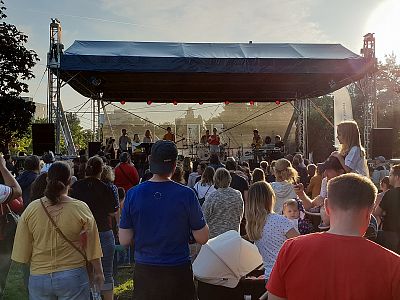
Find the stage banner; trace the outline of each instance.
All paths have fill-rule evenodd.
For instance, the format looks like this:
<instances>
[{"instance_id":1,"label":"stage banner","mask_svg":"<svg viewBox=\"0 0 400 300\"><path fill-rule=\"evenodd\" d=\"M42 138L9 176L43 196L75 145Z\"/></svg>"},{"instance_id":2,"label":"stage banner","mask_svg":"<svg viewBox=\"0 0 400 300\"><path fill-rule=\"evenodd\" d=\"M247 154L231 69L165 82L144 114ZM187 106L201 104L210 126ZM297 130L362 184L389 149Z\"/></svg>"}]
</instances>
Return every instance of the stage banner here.
<instances>
[{"instance_id":1,"label":"stage banner","mask_svg":"<svg viewBox=\"0 0 400 300\"><path fill-rule=\"evenodd\" d=\"M187 142L190 143L199 143L200 139L200 124L187 124Z\"/></svg>"},{"instance_id":2,"label":"stage banner","mask_svg":"<svg viewBox=\"0 0 400 300\"><path fill-rule=\"evenodd\" d=\"M335 145L336 149L339 145L339 141L337 139L337 126L340 122L345 121L353 120L352 106L351 101L350 95L346 87L344 87L334 92L333 91L334 101L334 129Z\"/></svg>"}]
</instances>

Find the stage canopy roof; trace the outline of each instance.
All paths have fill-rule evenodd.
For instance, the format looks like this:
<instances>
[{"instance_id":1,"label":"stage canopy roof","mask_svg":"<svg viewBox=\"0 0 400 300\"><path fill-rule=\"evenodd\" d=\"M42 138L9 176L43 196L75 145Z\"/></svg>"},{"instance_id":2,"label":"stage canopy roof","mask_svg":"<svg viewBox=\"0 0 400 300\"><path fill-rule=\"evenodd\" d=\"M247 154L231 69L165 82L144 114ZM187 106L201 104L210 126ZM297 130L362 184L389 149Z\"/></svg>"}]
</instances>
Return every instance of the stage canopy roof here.
<instances>
[{"instance_id":1,"label":"stage canopy roof","mask_svg":"<svg viewBox=\"0 0 400 300\"><path fill-rule=\"evenodd\" d=\"M316 97L329 93L360 79L371 69L373 63L357 55L339 44L294 44L286 43L276 44L254 43L192 43L146 42L96 41L75 41L72 46L65 51L61 58L60 77L82 95L97 99L101 93L103 100L112 101L141 102L222 102L244 102L251 101L264 102Z\"/></svg>"}]
</instances>

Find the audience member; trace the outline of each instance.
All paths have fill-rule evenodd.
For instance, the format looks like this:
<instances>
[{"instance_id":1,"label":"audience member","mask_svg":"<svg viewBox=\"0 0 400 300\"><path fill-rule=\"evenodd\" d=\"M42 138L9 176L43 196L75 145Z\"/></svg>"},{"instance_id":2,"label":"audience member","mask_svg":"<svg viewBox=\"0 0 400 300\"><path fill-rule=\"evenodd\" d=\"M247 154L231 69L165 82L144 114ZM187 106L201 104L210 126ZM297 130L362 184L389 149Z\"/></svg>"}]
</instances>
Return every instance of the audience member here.
<instances>
[{"instance_id":1,"label":"audience member","mask_svg":"<svg viewBox=\"0 0 400 300\"><path fill-rule=\"evenodd\" d=\"M310 199L314 199L320 194L322 181L322 172L320 163L316 168L314 167L316 166L312 164L308 166L307 170L309 170L310 168L309 176L311 176L309 181L309 185L307 187L307 194L312 198ZM313 169L316 169L313 176L310 175L314 172L312 172Z\"/></svg>"},{"instance_id":2,"label":"audience member","mask_svg":"<svg viewBox=\"0 0 400 300\"><path fill-rule=\"evenodd\" d=\"M151 179L128 191L121 217L119 236L121 245L129 246L134 239L135 250L134 295L135 299L169 299L180 300L193 299L195 291L189 253L189 241L192 235L195 241L204 245L208 239L208 227L204 220L201 208L193 190L189 188L174 182L170 179L175 169L178 152L175 143L159 140L152 146L150 160L150 170L154 174Z\"/></svg>"},{"instance_id":3,"label":"audience member","mask_svg":"<svg viewBox=\"0 0 400 300\"><path fill-rule=\"evenodd\" d=\"M256 168L253 170L252 177L252 183L254 183L260 181L265 181L265 175L264 171L260 168Z\"/></svg>"},{"instance_id":4,"label":"audience member","mask_svg":"<svg viewBox=\"0 0 400 300\"><path fill-rule=\"evenodd\" d=\"M214 176L215 172L213 168L211 167L206 167L201 177L201 181L197 182L193 188L199 200L201 206L203 204L206 198L210 195L216 190L214 186Z\"/></svg>"},{"instance_id":5,"label":"audience member","mask_svg":"<svg viewBox=\"0 0 400 300\"><path fill-rule=\"evenodd\" d=\"M185 185L184 174L183 168L180 166L176 166L175 170L171 178L174 182L179 183Z\"/></svg>"},{"instance_id":6,"label":"audience member","mask_svg":"<svg viewBox=\"0 0 400 300\"><path fill-rule=\"evenodd\" d=\"M382 235L381 244L385 247L397 253L400 253L400 185L400 164L392 166L389 175L389 182L393 187L384 194L379 206L377 206L375 212L381 219L384 215L382 230L383 230Z\"/></svg>"},{"instance_id":7,"label":"audience member","mask_svg":"<svg viewBox=\"0 0 400 300\"><path fill-rule=\"evenodd\" d=\"M134 186L136 186L139 182L139 175L134 165L132 164L130 154L126 152L122 152L120 156L120 162L116 167L114 171L115 173L115 179L114 184L118 187L122 187L126 191L127 191Z\"/></svg>"},{"instance_id":8,"label":"audience member","mask_svg":"<svg viewBox=\"0 0 400 300\"><path fill-rule=\"evenodd\" d=\"M48 183L45 192L45 197L33 201L24 211L18 224L12 256L13 261L30 264L29 293L30 299L90 299L89 280L85 265L85 260L90 262L94 270L94 284L101 287L104 281L100 259L102 254L95 220L88 206L82 202L71 198L67 195L71 177L71 169L66 163L56 162L49 167L47 178Z\"/></svg>"},{"instance_id":9,"label":"audience member","mask_svg":"<svg viewBox=\"0 0 400 300\"><path fill-rule=\"evenodd\" d=\"M202 206L203 213L210 230L210 238L213 238L227 231L232 230L239 231L241 222L243 215L244 205L241 193L229 186L232 179L229 171L224 168L220 168L215 172L214 179L214 184L217 190L215 191L206 198Z\"/></svg>"},{"instance_id":10,"label":"audience member","mask_svg":"<svg viewBox=\"0 0 400 300\"><path fill-rule=\"evenodd\" d=\"M30 202L30 198L31 186L32 184L38 176L40 172L40 158L35 155L31 155L26 158L24 162L24 168L25 170L17 177L17 181L22 189L22 196L25 209L26 208Z\"/></svg>"},{"instance_id":11,"label":"audience member","mask_svg":"<svg viewBox=\"0 0 400 300\"><path fill-rule=\"evenodd\" d=\"M214 168L214 170L216 170L220 168L225 168L225 165L220 162L219 157L217 153L212 153L210 156L210 161L209 166Z\"/></svg>"},{"instance_id":12,"label":"audience member","mask_svg":"<svg viewBox=\"0 0 400 300\"><path fill-rule=\"evenodd\" d=\"M191 172L195 170L193 167L193 164L190 157L185 157L183 161L182 167L183 171L184 184L187 184L188 182L189 176Z\"/></svg>"},{"instance_id":13,"label":"audience member","mask_svg":"<svg viewBox=\"0 0 400 300\"><path fill-rule=\"evenodd\" d=\"M250 240L254 241L263 259L265 271L265 278L267 281L269 277L279 251L281 247L286 239L298 236L299 234L294 227L292 222L282 215L276 214L273 211L275 196L270 184L262 181L250 185L248 201L245 204L245 214L247 222L246 227L247 235Z\"/></svg>"},{"instance_id":14,"label":"audience member","mask_svg":"<svg viewBox=\"0 0 400 300\"><path fill-rule=\"evenodd\" d=\"M355 174L345 174L330 180L328 184L328 197L325 203L326 209L331 221L331 226L329 232L306 235L286 241L279 253L277 260L268 282L267 287L269 300L288 299L361 299L400 299L400 256L366 239L362 238L368 226L376 195L376 188L370 180L365 177ZM310 285L309 276L298 276L305 268L313 277L313 288L302 288Z\"/></svg>"},{"instance_id":15,"label":"audience member","mask_svg":"<svg viewBox=\"0 0 400 300\"><path fill-rule=\"evenodd\" d=\"M296 184L298 177L297 171L293 168L290 162L286 159L282 158L282 159L277 160L274 166L274 173L276 178L276 182L272 182L271 186L274 191L276 198L274 205L273 211L278 214L282 214L283 207L283 203L287 200L296 198L296 194L293 187L293 184Z\"/></svg>"},{"instance_id":16,"label":"audience member","mask_svg":"<svg viewBox=\"0 0 400 300\"><path fill-rule=\"evenodd\" d=\"M70 194L72 198L78 199L86 203L89 207L93 214L97 224L103 256L101 260L105 279L105 281L101 291L104 298L106 300L112 299L114 283L112 275L113 275L113 260L115 248L115 238L109 220L109 216L114 217L119 208L119 202L115 197L110 188L100 180L104 165L102 159L96 155L88 160L86 170L86 179L79 180L72 185Z\"/></svg>"}]
</instances>

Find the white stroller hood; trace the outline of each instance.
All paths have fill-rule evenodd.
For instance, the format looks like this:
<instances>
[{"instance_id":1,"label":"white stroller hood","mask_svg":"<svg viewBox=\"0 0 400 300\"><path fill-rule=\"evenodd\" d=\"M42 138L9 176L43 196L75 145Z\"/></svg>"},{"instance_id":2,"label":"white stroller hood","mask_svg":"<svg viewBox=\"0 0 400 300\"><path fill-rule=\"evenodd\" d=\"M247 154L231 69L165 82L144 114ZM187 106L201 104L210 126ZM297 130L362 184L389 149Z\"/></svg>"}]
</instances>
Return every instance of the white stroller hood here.
<instances>
[{"instance_id":1,"label":"white stroller hood","mask_svg":"<svg viewBox=\"0 0 400 300\"><path fill-rule=\"evenodd\" d=\"M232 230L224 233L208 241L207 244L203 245L198 255L193 264L193 272L195 277L199 280L206 283L223 286L231 288L235 288L239 282L240 278L252 271L263 263L262 258L258 251L257 247L249 242L241 238L237 231Z\"/></svg>"}]
</instances>

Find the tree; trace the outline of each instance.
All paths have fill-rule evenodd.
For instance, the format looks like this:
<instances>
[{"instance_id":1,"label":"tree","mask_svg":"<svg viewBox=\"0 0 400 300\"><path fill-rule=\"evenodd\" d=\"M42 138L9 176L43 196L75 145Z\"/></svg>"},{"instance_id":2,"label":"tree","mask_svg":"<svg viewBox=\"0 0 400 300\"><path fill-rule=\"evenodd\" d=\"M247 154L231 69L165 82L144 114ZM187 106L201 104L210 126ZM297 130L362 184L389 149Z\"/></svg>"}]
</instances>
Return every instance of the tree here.
<instances>
[{"instance_id":1,"label":"tree","mask_svg":"<svg viewBox=\"0 0 400 300\"><path fill-rule=\"evenodd\" d=\"M0 0L0 21L3 21L0 25L0 62L1 66L0 77L0 96L19 96L23 92L28 92L28 84L22 81L34 78L34 75L32 69L39 59L35 51L26 49L25 45L29 37L17 29L14 25L4 22L7 16L4 12L6 9L3 0Z\"/></svg>"},{"instance_id":2,"label":"tree","mask_svg":"<svg viewBox=\"0 0 400 300\"><path fill-rule=\"evenodd\" d=\"M23 137L29 130L33 115L35 111L35 105L33 102L25 101L21 98L9 96L7 97L2 96L4 97L0 97L0 151L4 153L8 153L8 147L10 143L13 139L18 139Z\"/></svg>"},{"instance_id":3,"label":"tree","mask_svg":"<svg viewBox=\"0 0 400 300\"><path fill-rule=\"evenodd\" d=\"M28 92L28 85L23 81L31 79L34 75L31 69L39 59L36 53L32 50L26 49L25 45L28 37L17 29L14 25L3 22L6 17L5 11L4 2L0 0L0 30L0 63L1 67L0 72L0 151L4 153L8 153L8 146L12 139L22 138L30 126L35 109L34 103L22 100L19 95L23 92Z\"/></svg>"},{"instance_id":4,"label":"tree","mask_svg":"<svg viewBox=\"0 0 400 300\"><path fill-rule=\"evenodd\" d=\"M67 122L68 122L75 147L78 149L86 149L88 145L88 142L91 141L92 137L92 130L88 129L82 129L84 128L80 125L80 121L78 116L74 113L66 113ZM64 140L62 138L61 143L61 152L67 152L66 149Z\"/></svg>"}]
</instances>

